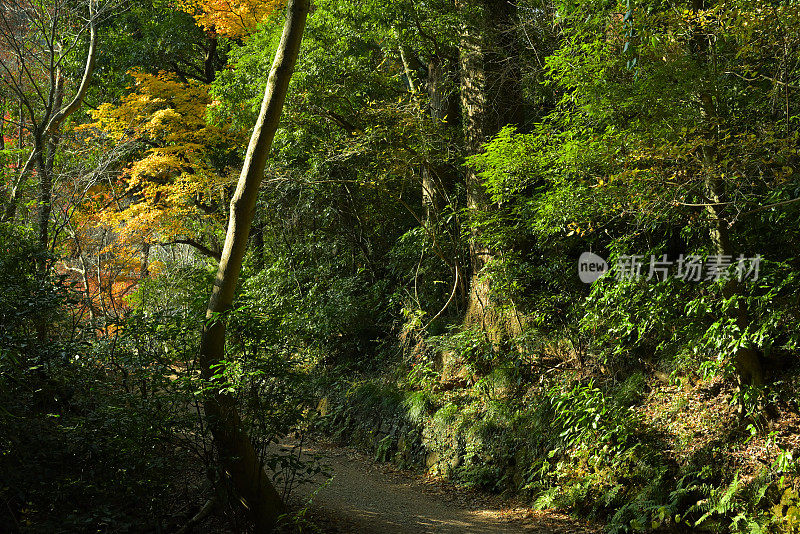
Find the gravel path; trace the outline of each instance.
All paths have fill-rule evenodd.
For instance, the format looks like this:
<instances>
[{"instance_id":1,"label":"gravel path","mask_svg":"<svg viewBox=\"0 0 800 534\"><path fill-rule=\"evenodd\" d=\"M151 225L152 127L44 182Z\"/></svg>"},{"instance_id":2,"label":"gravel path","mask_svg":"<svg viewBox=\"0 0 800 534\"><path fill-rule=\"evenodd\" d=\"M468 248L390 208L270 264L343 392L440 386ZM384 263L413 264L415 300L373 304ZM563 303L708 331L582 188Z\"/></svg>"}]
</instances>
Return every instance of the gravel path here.
<instances>
[{"instance_id":1,"label":"gravel path","mask_svg":"<svg viewBox=\"0 0 800 534\"><path fill-rule=\"evenodd\" d=\"M595 531L567 516L553 513L535 512L518 507L508 507L498 499L475 492L458 489L446 483L395 469L386 464L377 464L368 457L352 450L328 445L317 444L306 448L309 454L319 454L334 475L333 479L317 492L310 509L312 519L324 532L335 533L397 534L402 533L454 533L462 534L485 533L569 534ZM295 503L308 497L318 487L319 483L303 485L295 491ZM317 481L322 484L327 478L320 476Z\"/></svg>"}]
</instances>

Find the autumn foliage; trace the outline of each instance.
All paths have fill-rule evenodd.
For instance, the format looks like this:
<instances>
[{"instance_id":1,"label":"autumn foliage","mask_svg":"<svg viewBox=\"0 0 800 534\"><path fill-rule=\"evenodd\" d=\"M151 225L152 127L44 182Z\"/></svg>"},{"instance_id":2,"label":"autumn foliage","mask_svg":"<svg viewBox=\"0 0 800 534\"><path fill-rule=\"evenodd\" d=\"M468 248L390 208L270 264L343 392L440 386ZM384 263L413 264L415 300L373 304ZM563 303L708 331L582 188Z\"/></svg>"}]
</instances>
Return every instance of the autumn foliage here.
<instances>
[{"instance_id":1,"label":"autumn foliage","mask_svg":"<svg viewBox=\"0 0 800 534\"><path fill-rule=\"evenodd\" d=\"M126 243L162 242L183 238L201 241L224 222L224 209L227 191L235 182L237 150L243 143L244 133L227 127L210 124L206 118L207 107L212 103L206 86L198 82L181 83L170 73L163 72L155 75L131 70L135 83L132 92L117 106L105 103L92 113L94 122L87 127L105 143L132 146L136 157L105 193L115 200L101 209L100 218L105 224L117 230Z\"/></svg>"},{"instance_id":2,"label":"autumn foliage","mask_svg":"<svg viewBox=\"0 0 800 534\"><path fill-rule=\"evenodd\" d=\"M224 37L236 38L245 36L254 31L258 24L264 22L269 16L277 11L282 4L281 0L176 0L178 8L192 15L199 25Z\"/></svg>"}]
</instances>

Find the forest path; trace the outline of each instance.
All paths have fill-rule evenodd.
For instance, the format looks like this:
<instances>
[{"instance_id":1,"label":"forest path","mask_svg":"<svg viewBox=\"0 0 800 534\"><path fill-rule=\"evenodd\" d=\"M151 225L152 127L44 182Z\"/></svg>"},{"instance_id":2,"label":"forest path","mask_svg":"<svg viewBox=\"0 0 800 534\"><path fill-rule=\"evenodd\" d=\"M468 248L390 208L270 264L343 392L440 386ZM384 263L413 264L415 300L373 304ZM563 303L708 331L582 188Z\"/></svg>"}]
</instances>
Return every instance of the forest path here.
<instances>
[{"instance_id":1,"label":"forest path","mask_svg":"<svg viewBox=\"0 0 800 534\"><path fill-rule=\"evenodd\" d=\"M322 462L335 477L317 492L310 507L310 515L324 533L402 533L517 534L574 534L597 531L565 515L547 512L535 512L519 507L510 506L498 498L473 491L457 488L450 484L406 471L401 471L387 464L378 464L369 457L352 449L318 443L305 447L307 455L317 454L322 457ZM293 504L301 506L326 478L320 474L313 483L301 485L294 493Z\"/></svg>"}]
</instances>

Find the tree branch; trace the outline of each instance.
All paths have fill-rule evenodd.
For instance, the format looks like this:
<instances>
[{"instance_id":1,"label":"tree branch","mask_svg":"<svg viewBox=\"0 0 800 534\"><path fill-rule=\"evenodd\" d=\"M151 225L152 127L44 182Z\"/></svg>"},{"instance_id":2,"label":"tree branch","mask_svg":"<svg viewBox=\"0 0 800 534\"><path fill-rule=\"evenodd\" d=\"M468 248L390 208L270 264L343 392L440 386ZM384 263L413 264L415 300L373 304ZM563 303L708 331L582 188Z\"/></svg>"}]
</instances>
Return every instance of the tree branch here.
<instances>
[{"instance_id":1,"label":"tree branch","mask_svg":"<svg viewBox=\"0 0 800 534\"><path fill-rule=\"evenodd\" d=\"M83 76L81 80L79 88L72 101L54 115L49 121L45 130L51 133L57 129L61 124L67 118L80 107L87 91L94 68L96 60L97 48L97 41L96 20L94 6L94 0L89 0L89 12L90 44Z\"/></svg>"},{"instance_id":2,"label":"tree branch","mask_svg":"<svg viewBox=\"0 0 800 534\"><path fill-rule=\"evenodd\" d=\"M163 246L167 246L177 244L183 244L191 246L204 255L219 261L221 257L221 253L213 250L199 242L190 238L181 238L170 241L156 244Z\"/></svg>"}]
</instances>

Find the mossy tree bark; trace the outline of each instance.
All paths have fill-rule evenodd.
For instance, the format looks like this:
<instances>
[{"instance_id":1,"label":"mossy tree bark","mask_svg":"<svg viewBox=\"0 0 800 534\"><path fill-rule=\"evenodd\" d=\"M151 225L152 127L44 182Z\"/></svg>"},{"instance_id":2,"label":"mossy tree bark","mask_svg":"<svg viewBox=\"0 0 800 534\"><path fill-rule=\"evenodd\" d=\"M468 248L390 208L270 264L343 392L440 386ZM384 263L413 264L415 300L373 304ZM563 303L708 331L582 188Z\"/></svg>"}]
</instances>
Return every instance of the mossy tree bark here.
<instances>
[{"instance_id":1,"label":"mossy tree bark","mask_svg":"<svg viewBox=\"0 0 800 534\"><path fill-rule=\"evenodd\" d=\"M229 224L216 278L208 304L200 351L200 364L203 378L212 384L204 399L204 409L224 473L229 477L238 497L254 523L257 532L270 532L284 509L282 500L265 473L257 452L244 428L236 405L234 396L214 386L215 366L224 360L226 328L224 315L231 307L251 228L255 206L267 159L279 120L300 47L310 4L310 0L289 0L286 8L287 16L282 35L269 76L259 116L253 131L235 193L230 204Z\"/></svg>"},{"instance_id":2,"label":"mossy tree bark","mask_svg":"<svg viewBox=\"0 0 800 534\"><path fill-rule=\"evenodd\" d=\"M521 74L515 36L516 6L506 0L462 0L459 5L465 21L460 48L460 87L465 150L467 156L481 152L483 145L507 125L521 125L522 119ZM482 240L479 229L473 227L470 246L471 278L465 322L465 326L479 326L488 333L496 333L504 320L491 299L491 286L480 274L494 254ZM467 205L470 210L491 210L491 204L480 178L475 170L468 167L466 173Z\"/></svg>"}]
</instances>

